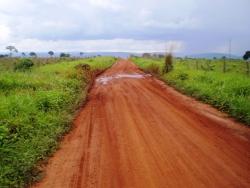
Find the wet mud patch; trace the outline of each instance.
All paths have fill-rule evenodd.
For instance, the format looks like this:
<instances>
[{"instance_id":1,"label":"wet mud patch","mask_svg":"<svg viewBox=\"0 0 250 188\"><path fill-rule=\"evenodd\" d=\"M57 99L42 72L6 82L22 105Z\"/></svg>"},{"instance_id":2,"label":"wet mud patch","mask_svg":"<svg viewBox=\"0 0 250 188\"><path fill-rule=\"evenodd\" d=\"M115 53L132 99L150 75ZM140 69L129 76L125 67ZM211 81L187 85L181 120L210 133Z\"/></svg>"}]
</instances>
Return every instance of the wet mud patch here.
<instances>
[{"instance_id":1,"label":"wet mud patch","mask_svg":"<svg viewBox=\"0 0 250 188\"><path fill-rule=\"evenodd\" d=\"M148 77L152 76L150 74L146 74L130 73L132 74L126 73L122 73L124 74L117 74L109 76L102 76L96 79L96 83L103 85L105 85L114 80L127 78L130 79L143 79L147 77Z\"/></svg>"}]
</instances>

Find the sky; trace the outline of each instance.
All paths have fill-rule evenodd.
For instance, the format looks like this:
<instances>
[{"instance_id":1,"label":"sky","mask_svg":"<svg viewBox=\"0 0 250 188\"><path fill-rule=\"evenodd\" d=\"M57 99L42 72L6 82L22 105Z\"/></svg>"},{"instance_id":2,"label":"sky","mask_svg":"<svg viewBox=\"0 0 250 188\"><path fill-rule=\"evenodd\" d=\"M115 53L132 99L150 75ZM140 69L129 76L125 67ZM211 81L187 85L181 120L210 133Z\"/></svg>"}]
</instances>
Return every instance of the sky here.
<instances>
[{"instance_id":1,"label":"sky","mask_svg":"<svg viewBox=\"0 0 250 188\"><path fill-rule=\"evenodd\" d=\"M21 52L37 51L42 51L46 52L50 50L57 52L63 52L80 51L87 52L100 51L133 52L144 52L171 51L176 53L189 54L206 53L210 52L229 53L229 42L231 39L231 46L232 54L241 55L247 50L250 50L250 21L249 16L250 0L0 0L0 51L5 51L6 45L14 45Z\"/></svg>"}]
</instances>

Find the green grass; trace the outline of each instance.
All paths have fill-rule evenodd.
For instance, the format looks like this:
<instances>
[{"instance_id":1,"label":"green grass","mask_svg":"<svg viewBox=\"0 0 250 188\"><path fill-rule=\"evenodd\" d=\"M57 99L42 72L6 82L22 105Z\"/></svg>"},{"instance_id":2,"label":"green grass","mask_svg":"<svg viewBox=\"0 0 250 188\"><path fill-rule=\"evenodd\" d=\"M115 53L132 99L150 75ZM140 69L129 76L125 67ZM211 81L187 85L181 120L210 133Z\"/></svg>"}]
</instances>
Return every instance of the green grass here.
<instances>
[{"instance_id":1,"label":"green grass","mask_svg":"<svg viewBox=\"0 0 250 188\"><path fill-rule=\"evenodd\" d=\"M43 65L35 65L31 70L24 72L16 72L12 70L10 65L6 68L0 67L0 187L22 187L39 178L38 162L44 160L56 149L59 139L70 129L70 125L75 111L81 102L85 100L87 93L88 86L92 79L95 73L105 69L113 64L116 59L107 57L99 57L93 59L79 60ZM87 72L74 67L82 63L91 65L91 70Z\"/></svg>"},{"instance_id":2,"label":"green grass","mask_svg":"<svg viewBox=\"0 0 250 188\"><path fill-rule=\"evenodd\" d=\"M157 75L166 82L184 93L192 96L198 99L207 103L211 104L217 108L228 113L233 117L246 124L246 125L250 125L250 76L247 76L246 73L245 63L240 60L235 60L227 63L227 72L225 73L222 72L223 68L223 60L216 60L210 61L201 59L197 60L191 59L184 60L176 59L174 61L174 70L166 74L163 74L162 71L164 60L162 59L153 59L133 58L132 60L140 67L147 72L152 72L151 70L152 64L159 67L160 71ZM198 68L197 65L196 60L198 63Z\"/></svg>"}]
</instances>

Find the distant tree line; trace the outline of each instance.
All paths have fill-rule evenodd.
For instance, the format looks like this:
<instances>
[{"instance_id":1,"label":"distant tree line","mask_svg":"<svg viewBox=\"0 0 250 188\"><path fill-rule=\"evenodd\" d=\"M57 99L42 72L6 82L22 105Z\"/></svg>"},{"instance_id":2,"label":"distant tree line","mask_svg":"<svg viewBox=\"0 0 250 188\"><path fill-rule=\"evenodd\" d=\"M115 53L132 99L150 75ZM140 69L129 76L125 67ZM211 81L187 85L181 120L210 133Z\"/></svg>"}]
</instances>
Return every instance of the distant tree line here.
<instances>
[{"instance_id":1,"label":"distant tree line","mask_svg":"<svg viewBox=\"0 0 250 188\"><path fill-rule=\"evenodd\" d=\"M143 53L142 56L144 58L164 58L165 56L163 54L151 53Z\"/></svg>"},{"instance_id":2,"label":"distant tree line","mask_svg":"<svg viewBox=\"0 0 250 188\"><path fill-rule=\"evenodd\" d=\"M0 58L9 57L13 57L13 53L18 54L18 50L15 46L11 45L7 46L6 48L9 52L8 56L7 54L0 54ZM37 53L32 51L33 52L30 52L26 54L25 52L21 52L20 54L22 57L26 57L29 56L33 58L38 57ZM59 57L63 58L67 58L72 56L68 53L65 53L63 52L59 54ZM48 51L48 55L52 58L55 54L53 51ZM79 56L83 58L84 52L79 52Z\"/></svg>"},{"instance_id":3,"label":"distant tree line","mask_svg":"<svg viewBox=\"0 0 250 188\"><path fill-rule=\"evenodd\" d=\"M63 58L71 57L70 56L70 54L68 53L60 53L60 57Z\"/></svg>"}]
</instances>

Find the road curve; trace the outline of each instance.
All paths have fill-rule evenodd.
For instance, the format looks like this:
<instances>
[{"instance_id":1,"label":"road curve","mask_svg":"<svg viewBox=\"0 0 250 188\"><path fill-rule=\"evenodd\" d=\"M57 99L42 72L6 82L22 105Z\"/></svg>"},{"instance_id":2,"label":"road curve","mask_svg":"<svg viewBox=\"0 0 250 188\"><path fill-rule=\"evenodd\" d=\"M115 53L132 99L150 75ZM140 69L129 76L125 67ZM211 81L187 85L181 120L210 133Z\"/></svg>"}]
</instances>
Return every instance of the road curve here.
<instances>
[{"instance_id":1,"label":"road curve","mask_svg":"<svg viewBox=\"0 0 250 188\"><path fill-rule=\"evenodd\" d=\"M121 60L115 64L103 74L98 77L90 93L88 102L75 119L74 128L63 140L60 148L49 161L45 169L45 176L42 181L34 185L34 188L158 188L216 187L220 188L241 187L250 187L250 129L235 122L213 108L181 94L157 79L140 71L132 62Z\"/></svg>"}]
</instances>

